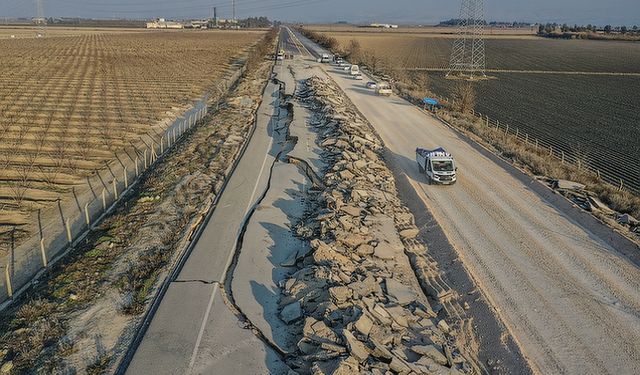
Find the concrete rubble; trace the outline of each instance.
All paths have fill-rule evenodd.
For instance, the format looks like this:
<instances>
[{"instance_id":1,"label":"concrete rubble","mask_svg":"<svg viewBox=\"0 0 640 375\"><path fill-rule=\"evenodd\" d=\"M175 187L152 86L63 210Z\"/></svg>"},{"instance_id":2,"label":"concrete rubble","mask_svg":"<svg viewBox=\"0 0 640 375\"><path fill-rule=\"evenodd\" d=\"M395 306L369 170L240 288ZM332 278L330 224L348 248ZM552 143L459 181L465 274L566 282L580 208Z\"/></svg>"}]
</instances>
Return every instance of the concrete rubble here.
<instances>
[{"instance_id":1,"label":"concrete rubble","mask_svg":"<svg viewBox=\"0 0 640 375\"><path fill-rule=\"evenodd\" d=\"M419 234L412 215L398 197L393 176L382 159L383 144L334 83L315 77L306 80L297 94L297 99L315 114L309 124L318 134L316 141L324 151L325 170L317 171L323 183L310 191L305 218L293 229L299 237L309 241L312 251L287 262L298 269L281 282L281 318L300 333L296 353L289 353L290 374L431 374L478 373L475 356L458 345L457 316L451 300L455 295L440 277L435 262L427 256L425 246L416 238Z\"/></svg>"}]
</instances>

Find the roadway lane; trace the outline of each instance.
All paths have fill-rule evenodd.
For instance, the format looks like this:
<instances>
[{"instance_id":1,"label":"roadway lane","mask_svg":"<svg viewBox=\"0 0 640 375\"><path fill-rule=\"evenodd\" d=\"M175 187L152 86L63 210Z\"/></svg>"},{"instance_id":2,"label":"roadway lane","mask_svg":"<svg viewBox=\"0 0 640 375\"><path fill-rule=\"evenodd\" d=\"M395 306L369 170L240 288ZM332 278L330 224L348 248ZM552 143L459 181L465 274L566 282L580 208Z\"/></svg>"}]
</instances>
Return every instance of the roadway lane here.
<instances>
[{"instance_id":1,"label":"roadway lane","mask_svg":"<svg viewBox=\"0 0 640 375\"><path fill-rule=\"evenodd\" d=\"M250 330L246 329L225 304L220 289L233 255L241 226L249 210L266 186L273 157L270 152L273 146L271 135L275 117L273 112L279 103L279 86L270 81L265 91L262 104L259 109L255 133L224 191L219 202L184 266L177 277L170 285L150 325L127 370L127 374L171 374L286 373L287 369L272 350L263 344Z\"/></svg>"},{"instance_id":2,"label":"roadway lane","mask_svg":"<svg viewBox=\"0 0 640 375\"><path fill-rule=\"evenodd\" d=\"M550 198L545 198L539 185L472 145L457 133L404 100L396 97L380 97L343 73L328 66L327 71L374 127L386 143L391 166L407 176L411 184L443 229L469 272L506 325L534 369L542 373L601 374L640 374L640 269L620 252L637 251L637 246L621 240L593 220L578 220ZM414 151L417 146L429 148L443 146L456 157L460 170L459 183L449 187L427 185L414 160ZM306 46L315 54L322 50L299 35Z\"/></svg>"}]
</instances>

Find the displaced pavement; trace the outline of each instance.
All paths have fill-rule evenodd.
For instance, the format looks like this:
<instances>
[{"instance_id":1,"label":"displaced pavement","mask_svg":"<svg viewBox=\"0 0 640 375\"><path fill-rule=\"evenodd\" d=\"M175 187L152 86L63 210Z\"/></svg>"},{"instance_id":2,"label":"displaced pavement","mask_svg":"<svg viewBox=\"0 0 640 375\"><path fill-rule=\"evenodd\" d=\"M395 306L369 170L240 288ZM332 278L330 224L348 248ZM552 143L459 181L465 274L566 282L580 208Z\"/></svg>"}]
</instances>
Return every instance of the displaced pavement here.
<instances>
[{"instance_id":1,"label":"displaced pavement","mask_svg":"<svg viewBox=\"0 0 640 375\"><path fill-rule=\"evenodd\" d=\"M221 292L221 287L236 246L236 242L247 213L267 184L269 173L268 167L274 158L269 152L272 147L271 133L277 120L280 96L278 84L272 81L266 87L262 103L258 110L255 133L224 191L215 210L176 280L172 282L128 368L127 373L134 374L148 373L159 374L210 373L286 373L286 368L275 353L244 326L225 304Z\"/></svg>"},{"instance_id":2,"label":"displaced pavement","mask_svg":"<svg viewBox=\"0 0 640 375\"><path fill-rule=\"evenodd\" d=\"M543 373L591 373L634 374L640 372L640 268L621 253L628 253L635 245L623 241L594 221L576 220L569 209L559 208L553 197L546 196L535 182L470 143L456 132L399 97L380 97L343 72L327 66L326 70L374 127L386 144L389 163L397 173L405 175L426 207L431 211L464 263L465 267L508 328L535 371ZM418 173L414 155L416 147L434 148L441 145L454 155L460 168L458 184L449 187L427 185L424 176ZM317 46L298 35L308 50L320 50Z\"/></svg>"}]
</instances>

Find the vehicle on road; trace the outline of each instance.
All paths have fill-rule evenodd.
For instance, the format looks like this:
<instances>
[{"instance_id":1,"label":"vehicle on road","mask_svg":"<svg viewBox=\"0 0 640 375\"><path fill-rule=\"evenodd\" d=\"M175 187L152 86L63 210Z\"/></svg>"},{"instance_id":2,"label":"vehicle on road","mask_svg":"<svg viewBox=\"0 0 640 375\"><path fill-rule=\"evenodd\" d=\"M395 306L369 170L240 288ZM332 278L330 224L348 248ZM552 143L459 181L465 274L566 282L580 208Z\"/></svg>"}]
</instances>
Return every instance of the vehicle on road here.
<instances>
[{"instance_id":1,"label":"vehicle on road","mask_svg":"<svg viewBox=\"0 0 640 375\"><path fill-rule=\"evenodd\" d=\"M358 73L356 74L352 77L356 80L362 80L364 79L362 75L363 74Z\"/></svg>"},{"instance_id":2,"label":"vehicle on road","mask_svg":"<svg viewBox=\"0 0 640 375\"><path fill-rule=\"evenodd\" d=\"M284 60L284 57L285 53L284 49L280 49L276 57L276 60L280 60L278 61Z\"/></svg>"},{"instance_id":3,"label":"vehicle on road","mask_svg":"<svg viewBox=\"0 0 640 375\"><path fill-rule=\"evenodd\" d=\"M421 148L416 148L416 161L417 161L420 173L426 174L429 184L435 183L442 184L455 184L457 180L457 168L453 156L440 146L439 148L432 150Z\"/></svg>"},{"instance_id":4,"label":"vehicle on road","mask_svg":"<svg viewBox=\"0 0 640 375\"><path fill-rule=\"evenodd\" d=\"M325 53L321 55L321 63L330 63L331 59L330 55Z\"/></svg>"},{"instance_id":5,"label":"vehicle on road","mask_svg":"<svg viewBox=\"0 0 640 375\"><path fill-rule=\"evenodd\" d=\"M358 74L360 74L360 70L358 65L351 65L349 71L350 75L354 76Z\"/></svg>"},{"instance_id":6,"label":"vehicle on road","mask_svg":"<svg viewBox=\"0 0 640 375\"><path fill-rule=\"evenodd\" d=\"M370 81L366 83L366 87L369 89L376 89L377 87L377 83L372 81Z\"/></svg>"},{"instance_id":7,"label":"vehicle on road","mask_svg":"<svg viewBox=\"0 0 640 375\"><path fill-rule=\"evenodd\" d=\"M378 95L386 96L390 96L393 92L391 87L388 83L384 82L382 83L377 84L376 91Z\"/></svg>"}]
</instances>

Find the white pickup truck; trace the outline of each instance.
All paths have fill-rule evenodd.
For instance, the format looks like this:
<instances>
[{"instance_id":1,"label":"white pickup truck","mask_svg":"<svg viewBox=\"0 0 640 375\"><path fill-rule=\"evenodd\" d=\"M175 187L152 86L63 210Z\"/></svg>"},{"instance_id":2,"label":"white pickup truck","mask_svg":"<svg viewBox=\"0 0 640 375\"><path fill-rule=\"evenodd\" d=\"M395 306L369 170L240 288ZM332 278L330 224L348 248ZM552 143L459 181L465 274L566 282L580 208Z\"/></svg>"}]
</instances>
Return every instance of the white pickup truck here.
<instances>
[{"instance_id":1,"label":"white pickup truck","mask_svg":"<svg viewBox=\"0 0 640 375\"><path fill-rule=\"evenodd\" d=\"M416 148L416 160L418 164L420 173L425 173L429 184L435 183L444 184L455 184L457 180L457 168L453 156L441 147L431 150L420 148Z\"/></svg>"}]
</instances>

